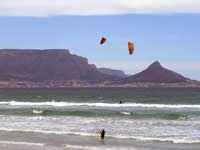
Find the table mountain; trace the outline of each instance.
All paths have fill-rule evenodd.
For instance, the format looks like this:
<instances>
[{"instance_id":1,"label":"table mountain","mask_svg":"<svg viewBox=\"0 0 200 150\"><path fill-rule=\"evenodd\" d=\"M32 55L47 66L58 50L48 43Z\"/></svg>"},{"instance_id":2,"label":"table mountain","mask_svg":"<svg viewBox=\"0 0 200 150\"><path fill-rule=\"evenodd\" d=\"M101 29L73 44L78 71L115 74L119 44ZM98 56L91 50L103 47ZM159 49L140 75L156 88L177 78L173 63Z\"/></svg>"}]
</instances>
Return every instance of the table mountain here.
<instances>
[{"instance_id":1,"label":"table mountain","mask_svg":"<svg viewBox=\"0 0 200 150\"><path fill-rule=\"evenodd\" d=\"M100 73L97 69L95 65L88 64L88 60L86 58L71 54L68 50L52 49L40 50L30 49L26 50L14 49L0 49L0 80L11 80L9 79L28 81L41 82L49 80L76 80L95 81L112 80L112 76L107 75Z\"/></svg>"}]
</instances>

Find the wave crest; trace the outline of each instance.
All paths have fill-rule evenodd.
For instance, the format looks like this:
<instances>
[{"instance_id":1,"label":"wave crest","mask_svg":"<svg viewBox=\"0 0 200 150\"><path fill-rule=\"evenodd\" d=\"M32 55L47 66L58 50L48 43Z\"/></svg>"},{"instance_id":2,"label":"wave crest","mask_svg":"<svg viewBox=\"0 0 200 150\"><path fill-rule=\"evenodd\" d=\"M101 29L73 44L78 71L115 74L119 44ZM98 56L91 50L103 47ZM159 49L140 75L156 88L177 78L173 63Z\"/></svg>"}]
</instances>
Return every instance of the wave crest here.
<instances>
[{"instance_id":1,"label":"wave crest","mask_svg":"<svg viewBox=\"0 0 200 150\"><path fill-rule=\"evenodd\" d=\"M136 107L153 108L195 108L200 109L200 105L194 105L178 104L179 105L171 104L152 104L134 103L125 103L121 104L115 103L82 103L64 102L58 102L54 101L44 102L26 102L8 101L9 102L3 101L5 102L0 102L0 105L20 106L44 106L61 107L68 107L73 106L77 107L80 106L97 107Z\"/></svg>"},{"instance_id":2,"label":"wave crest","mask_svg":"<svg viewBox=\"0 0 200 150\"><path fill-rule=\"evenodd\" d=\"M194 140L183 138L184 139L171 138L155 137L150 137L134 136L118 135L106 135L107 139L132 139L140 141L150 141L165 142L169 142L179 144L198 144L200 143L200 139L198 140ZM49 134L66 135L74 135L91 137L95 137L98 135L94 133L77 132L64 132L50 131L28 130L20 130L10 129L0 128L1 131L18 132L22 132L37 133Z\"/></svg>"}]
</instances>

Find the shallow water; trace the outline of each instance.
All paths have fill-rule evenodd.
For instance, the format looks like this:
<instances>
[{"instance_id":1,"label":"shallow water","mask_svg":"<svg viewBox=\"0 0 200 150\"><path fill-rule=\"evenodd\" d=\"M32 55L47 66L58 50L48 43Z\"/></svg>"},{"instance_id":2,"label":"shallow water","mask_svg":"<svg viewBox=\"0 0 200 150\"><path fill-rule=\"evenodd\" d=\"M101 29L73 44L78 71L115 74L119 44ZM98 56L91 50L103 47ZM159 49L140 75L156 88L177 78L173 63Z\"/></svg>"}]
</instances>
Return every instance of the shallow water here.
<instances>
[{"instance_id":1,"label":"shallow water","mask_svg":"<svg viewBox=\"0 0 200 150\"><path fill-rule=\"evenodd\" d=\"M200 144L200 89L129 89L121 88L112 89L107 89L46 89L30 90L24 89L0 90L0 128L1 132L14 133L19 132L24 134L55 134L61 136L68 136L70 135L88 138L95 138L103 128L106 130L107 140L114 141L118 141L123 147L123 142L128 141L137 141L143 143L150 142L157 143L171 143L191 145ZM120 99L124 104L119 104Z\"/></svg>"}]
</instances>

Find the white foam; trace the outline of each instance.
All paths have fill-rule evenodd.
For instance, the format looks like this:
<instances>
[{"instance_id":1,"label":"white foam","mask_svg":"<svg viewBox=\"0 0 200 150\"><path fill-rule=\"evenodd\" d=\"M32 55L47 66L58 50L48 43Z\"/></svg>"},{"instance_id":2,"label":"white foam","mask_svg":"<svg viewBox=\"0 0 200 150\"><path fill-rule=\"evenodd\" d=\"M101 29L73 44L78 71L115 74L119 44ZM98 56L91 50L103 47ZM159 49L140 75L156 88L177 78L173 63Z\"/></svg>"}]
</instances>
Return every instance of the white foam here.
<instances>
[{"instance_id":1,"label":"white foam","mask_svg":"<svg viewBox=\"0 0 200 150\"><path fill-rule=\"evenodd\" d=\"M113 138L126 139L133 139L141 141L155 141L166 142L170 142L178 144L195 144L200 143L200 140L196 140L184 139L168 138L158 137L149 137L133 136L129 136L117 135L112 137L115 137Z\"/></svg>"},{"instance_id":2,"label":"white foam","mask_svg":"<svg viewBox=\"0 0 200 150\"><path fill-rule=\"evenodd\" d=\"M50 147L54 147L56 148L62 146L63 148L67 147L66 148L78 149L76 150L80 149L81 150L81 149L88 150L102 150L102 149L101 145L100 147L90 146L82 146L78 145L62 144L53 144L37 143L23 142L7 141L0 141L0 144L15 145L20 145L25 146L23 145L30 146L39 146ZM127 148L109 147L103 147L104 150L110 150L115 149L119 150L117 149L124 150L128 150ZM131 148L134 150L136 149Z\"/></svg>"},{"instance_id":3,"label":"white foam","mask_svg":"<svg viewBox=\"0 0 200 150\"><path fill-rule=\"evenodd\" d=\"M128 112L119 112L122 114L126 115L130 115L132 113Z\"/></svg>"},{"instance_id":4,"label":"white foam","mask_svg":"<svg viewBox=\"0 0 200 150\"><path fill-rule=\"evenodd\" d=\"M36 110L34 108L32 112L35 114L42 114L44 112L41 110Z\"/></svg>"},{"instance_id":5,"label":"white foam","mask_svg":"<svg viewBox=\"0 0 200 150\"><path fill-rule=\"evenodd\" d=\"M56 131L52 131L40 130L23 129L14 129L4 128L0 128L1 131L16 132L27 132L31 133L32 132L37 133L50 134L65 135L69 134L70 135L88 136L96 136L96 134L87 133L83 132L67 132L59 131L61 132Z\"/></svg>"},{"instance_id":6,"label":"white foam","mask_svg":"<svg viewBox=\"0 0 200 150\"><path fill-rule=\"evenodd\" d=\"M170 142L178 144L198 144L200 143L200 139L198 140L194 140L183 138L184 139L171 138L155 137L150 137L134 136L118 135L107 135L108 138L125 139L132 139L140 141L155 141L166 142ZM33 130L28 130L24 129L22 130L16 129L12 129L0 128L1 131L7 131L12 132L10 131L19 132L30 132L48 134L67 135L67 134L72 135L85 136L92 137L96 137L97 134L88 133L80 132L65 132L49 131Z\"/></svg>"},{"instance_id":7,"label":"white foam","mask_svg":"<svg viewBox=\"0 0 200 150\"><path fill-rule=\"evenodd\" d=\"M16 145L21 145L25 146L23 145L32 146L43 146L47 147L45 146L56 147L60 145L58 144L59 145L53 144L38 143L25 142L21 142L9 141L0 141L0 144L6 144L11 145L9 144ZM83 146L76 145L62 144L63 147L65 147L77 149L84 149L91 150L95 150L95 147L91 147Z\"/></svg>"},{"instance_id":8,"label":"white foam","mask_svg":"<svg viewBox=\"0 0 200 150\"><path fill-rule=\"evenodd\" d=\"M32 143L22 142L8 141L0 141L0 144L12 144L21 145L25 145L38 146L42 146L45 144L39 143Z\"/></svg>"},{"instance_id":9,"label":"white foam","mask_svg":"<svg viewBox=\"0 0 200 150\"><path fill-rule=\"evenodd\" d=\"M153 108L196 108L200 109L200 105L187 105L177 104L179 105L171 104L151 104L133 103L125 103L121 104L115 103L81 103L63 102L50 101L48 102L24 102L10 101L8 102L0 102L0 105L20 106L44 106L61 107L81 106L96 107L136 107Z\"/></svg>"}]
</instances>

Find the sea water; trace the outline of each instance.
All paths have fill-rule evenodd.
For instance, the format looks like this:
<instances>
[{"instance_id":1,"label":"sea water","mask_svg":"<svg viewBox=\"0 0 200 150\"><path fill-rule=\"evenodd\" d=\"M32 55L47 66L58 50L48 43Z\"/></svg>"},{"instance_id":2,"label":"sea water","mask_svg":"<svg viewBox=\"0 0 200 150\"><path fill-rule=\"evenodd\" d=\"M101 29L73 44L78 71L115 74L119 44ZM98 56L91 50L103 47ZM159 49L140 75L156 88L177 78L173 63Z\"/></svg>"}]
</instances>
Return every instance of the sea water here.
<instances>
[{"instance_id":1,"label":"sea water","mask_svg":"<svg viewBox=\"0 0 200 150\"><path fill-rule=\"evenodd\" d=\"M122 141L129 141L129 143L137 141L143 143L150 142L161 143L163 142L170 143L191 145L200 144L200 89L148 89L126 88L110 88L100 89L97 88L93 89L9 89L11 90L4 89L0 90L0 132L8 132L9 134L16 133L20 133L20 135L33 134L40 134L62 136L76 136L95 139L102 129L106 130L106 141L121 141L121 145L124 145ZM110 149L116 149L111 146ZM122 100L122 104L118 103ZM86 142L85 147L88 146ZM95 145L96 149L99 147ZM120 145L118 142L118 148ZM21 142L26 142L22 140Z\"/></svg>"}]
</instances>

